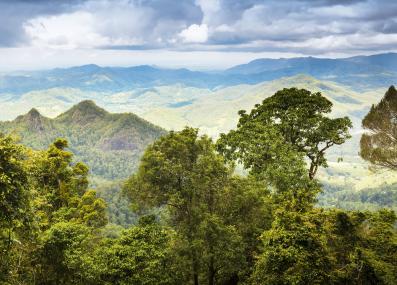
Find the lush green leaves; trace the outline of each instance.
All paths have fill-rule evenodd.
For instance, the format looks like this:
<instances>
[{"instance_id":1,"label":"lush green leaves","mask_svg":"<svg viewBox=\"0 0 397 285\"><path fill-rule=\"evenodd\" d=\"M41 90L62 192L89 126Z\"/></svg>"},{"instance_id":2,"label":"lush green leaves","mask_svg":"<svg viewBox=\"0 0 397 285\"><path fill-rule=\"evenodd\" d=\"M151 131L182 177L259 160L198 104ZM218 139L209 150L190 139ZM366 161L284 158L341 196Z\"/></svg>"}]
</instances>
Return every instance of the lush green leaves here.
<instances>
[{"instance_id":1,"label":"lush green leaves","mask_svg":"<svg viewBox=\"0 0 397 285\"><path fill-rule=\"evenodd\" d=\"M108 223L107 205L89 186L87 165L75 161L65 139L56 139L47 150L35 151L18 145L9 137L0 136L0 254L0 284L87 284L210 284L396 284L397 259L396 216L393 211L357 212L315 208L316 197L322 188L314 178L318 166L326 166L325 150L335 144L341 144L347 139L350 122L347 118L331 119L323 115L331 111L331 103L319 94L291 88L282 90L255 107L249 115L242 111L238 128L221 137L217 145L222 154L217 153L211 138L198 135L198 129L186 128L179 132L171 132L150 145L143 156L138 171L127 180L121 194L117 181L110 185L102 185L99 179L94 184L104 198L112 202L113 207L126 207L131 200L136 213L130 218L117 216L117 211L110 211L112 220L122 219L126 229ZM87 124L109 115L86 104L72 111L75 116L61 116L59 120ZM236 176L233 166L235 161L241 161L250 173L244 177ZM141 213L157 213L142 216L135 225L128 225ZM34 127L43 118L32 112ZM311 164L308 176L307 159Z\"/></svg>"},{"instance_id":2,"label":"lush green leaves","mask_svg":"<svg viewBox=\"0 0 397 285\"><path fill-rule=\"evenodd\" d=\"M279 91L259 104L248 114L244 111L239 111L240 117L237 129L226 135L222 134L218 145L218 149L230 157L235 156L244 162L245 166L253 169L264 167L266 163L277 160L277 148L291 149L306 156L310 160L309 177L314 178L320 166L327 167L325 153L330 147L344 143L346 139L350 138L349 129L353 125L348 117L332 119L324 115L331 112L332 103L319 93L312 93L304 89L288 88Z\"/></svg>"},{"instance_id":3,"label":"lush green leaves","mask_svg":"<svg viewBox=\"0 0 397 285\"><path fill-rule=\"evenodd\" d=\"M397 119L396 115L397 111L397 91L394 86L391 86L381 101L377 105L373 105L368 113L363 120L362 124L364 128L371 132L362 135L360 143L361 147L361 151L360 153L361 157L377 166L385 167L393 169L397 169Z\"/></svg>"}]
</instances>

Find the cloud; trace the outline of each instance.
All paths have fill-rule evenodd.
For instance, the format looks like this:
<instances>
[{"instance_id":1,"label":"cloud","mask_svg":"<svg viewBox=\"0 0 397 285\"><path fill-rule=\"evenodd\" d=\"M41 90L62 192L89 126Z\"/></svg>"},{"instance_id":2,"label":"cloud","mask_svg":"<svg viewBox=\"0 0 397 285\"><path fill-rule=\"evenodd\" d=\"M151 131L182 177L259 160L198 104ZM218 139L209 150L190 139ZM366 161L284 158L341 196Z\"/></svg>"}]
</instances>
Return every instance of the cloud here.
<instances>
[{"instance_id":1,"label":"cloud","mask_svg":"<svg viewBox=\"0 0 397 285\"><path fill-rule=\"evenodd\" d=\"M72 49L86 48L91 49L164 49L180 51L254 51L258 52L277 51L310 54L322 54L333 52L358 53L364 51L374 51L389 49L394 45L397 32L397 1L381 0L243 0L186 0L182 1L168 0L58 0L55 6L53 0L0 0L0 47L30 47Z\"/></svg>"},{"instance_id":2,"label":"cloud","mask_svg":"<svg viewBox=\"0 0 397 285\"><path fill-rule=\"evenodd\" d=\"M61 13L66 13L73 10L83 2L82 0L58 0L56 5L54 5L54 1L50 0L9 0L11 1L3 0L0 3L0 46L16 46L25 44L29 42L29 39L24 31L23 26L26 21L35 17L43 15L51 15Z\"/></svg>"},{"instance_id":3,"label":"cloud","mask_svg":"<svg viewBox=\"0 0 397 285\"><path fill-rule=\"evenodd\" d=\"M169 0L59 0L56 5L49 0L38 0L34 1L24 0L16 0L16 6L12 1L0 2L0 46L19 46L38 45L44 47L70 47L81 45L80 47L101 46L114 47L136 45L136 44L151 46L160 44L166 44L168 40L176 36L182 29L195 23L201 23L203 13L193 0L180 1L177 5L175 1ZM89 35L85 41L84 35Z\"/></svg>"},{"instance_id":4,"label":"cloud","mask_svg":"<svg viewBox=\"0 0 397 285\"><path fill-rule=\"evenodd\" d=\"M181 31L182 32L178 35L181 37L183 42L188 43L204 43L207 41L208 37L208 26L205 24L200 25L194 24Z\"/></svg>"}]
</instances>

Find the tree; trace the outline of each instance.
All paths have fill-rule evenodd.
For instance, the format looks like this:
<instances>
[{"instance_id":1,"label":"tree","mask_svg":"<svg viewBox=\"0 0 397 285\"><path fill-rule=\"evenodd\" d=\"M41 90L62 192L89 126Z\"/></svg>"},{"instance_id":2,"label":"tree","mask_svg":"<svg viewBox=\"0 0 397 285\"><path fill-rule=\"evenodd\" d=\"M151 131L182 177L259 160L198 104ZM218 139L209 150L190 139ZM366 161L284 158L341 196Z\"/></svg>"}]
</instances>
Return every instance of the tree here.
<instances>
[{"instance_id":1,"label":"tree","mask_svg":"<svg viewBox=\"0 0 397 285\"><path fill-rule=\"evenodd\" d=\"M78 216L77 220L81 223L85 224L90 227L99 228L104 226L107 224L106 209L106 204L103 199L97 198L96 192L92 190L88 190L83 194L77 207Z\"/></svg>"},{"instance_id":2,"label":"tree","mask_svg":"<svg viewBox=\"0 0 397 285\"><path fill-rule=\"evenodd\" d=\"M0 134L0 216L0 225L1 229L8 229L8 243L11 243L11 232L12 232L17 220L23 220L29 205L28 200L28 191L29 191L27 174L25 169L23 163L26 158L24 149L21 145L17 145L12 138L8 136L4 136ZM2 232L2 238L5 233Z\"/></svg>"},{"instance_id":3,"label":"tree","mask_svg":"<svg viewBox=\"0 0 397 285\"><path fill-rule=\"evenodd\" d=\"M262 174L273 188L272 196L273 206L273 222L271 228L263 232L261 239L263 243L263 249L257 260L252 277L253 284L267 284L271 285L292 284L328 284L330 263L326 250L325 242L314 204L316 200L316 196L320 191L320 187L316 181L308 177L302 155L290 149L284 149L280 146L277 150L277 161L267 165Z\"/></svg>"},{"instance_id":4,"label":"tree","mask_svg":"<svg viewBox=\"0 0 397 285\"><path fill-rule=\"evenodd\" d=\"M47 150L35 152L29 163L29 170L31 174L30 180L33 187L33 203L36 216L42 230L48 229L52 224L64 221L74 221L79 220L90 226L97 227L104 226L107 222L105 210L106 204L103 199L97 198L95 190L88 190L88 180L89 168L82 162L73 163L73 153L67 150L68 142L64 139L57 139L51 144Z\"/></svg>"},{"instance_id":5,"label":"tree","mask_svg":"<svg viewBox=\"0 0 397 285\"><path fill-rule=\"evenodd\" d=\"M31 158L27 163L27 167L30 174L29 179L32 190L32 199L33 211L38 229L38 237L31 252L34 271L37 276L39 284L81 284L90 281L85 272L87 262L86 257L90 257L90 252L94 249L94 244L100 240L99 229L107 224L106 209L106 204L103 199L97 198L95 190L88 190L88 167L80 162L74 163L72 153L67 150L68 144L65 139L57 139L47 150L33 152Z\"/></svg>"},{"instance_id":6,"label":"tree","mask_svg":"<svg viewBox=\"0 0 397 285\"><path fill-rule=\"evenodd\" d=\"M331 112L332 103L318 92L313 93L304 89L284 88L254 107L248 115L245 111L239 111L240 118L236 130L232 130L227 134L222 134L218 143L218 149L227 156L244 160L246 167L262 167L265 163L270 162L275 158L268 143L273 144L272 140L282 141L292 147L296 152L303 153L310 162L308 172L310 179L314 178L320 166L327 167L326 152L331 146L343 144L350 137L349 130L353 125L348 117L332 119L324 115Z\"/></svg>"},{"instance_id":7,"label":"tree","mask_svg":"<svg viewBox=\"0 0 397 285\"><path fill-rule=\"evenodd\" d=\"M228 275L231 277L224 278L226 284L230 285L247 282L252 273L256 259L260 252L262 245L260 237L264 231L270 229L273 218L272 211L273 208L269 194L269 190L265 187L263 181L257 181L253 176L243 177L234 176L222 197L222 215L225 219L226 224L230 224L234 225L243 242L243 251L244 260L236 267L240 270Z\"/></svg>"},{"instance_id":8,"label":"tree","mask_svg":"<svg viewBox=\"0 0 397 285\"><path fill-rule=\"evenodd\" d=\"M191 271L191 276L194 284L199 284L200 280L206 280L210 285L228 278L241 270L241 264L245 264L244 250L245 246L243 239L236 226L230 218L232 214L226 208L224 204L227 199L233 200L230 195L234 196L235 189L232 180L233 168L225 164L223 157L215 153L215 146L207 136L198 136L198 129L186 128L180 132L171 132L148 147L142 159L138 172L127 181L124 191L140 206L165 207L169 214L168 223L176 231L177 239L175 250L180 253L180 256L189 260Z\"/></svg>"},{"instance_id":9,"label":"tree","mask_svg":"<svg viewBox=\"0 0 397 285\"><path fill-rule=\"evenodd\" d=\"M373 105L368 113L364 118L362 122L362 127L370 132L362 134L360 143L361 149L360 155L364 159L377 166L393 169L397 169L397 91L394 86L391 86L386 93L381 101L377 105Z\"/></svg>"},{"instance_id":10,"label":"tree","mask_svg":"<svg viewBox=\"0 0 397 285\"><path fill-rule=\"evenodd\" d=\"M28 174L24 165L26 158L25 148L17 144L11 137L0 134L0 257L0 283L2 284L14 275L17 275L21 269L23 257L20 255L25 249L24 239L30 234L30 228L31 217L30 212L29 193Z\"/></svg>"},{"instance_id":11,"label":"tree","mask_svg":"<svg viewBox=\"0 0 397 285\"><path fill-rule=\"evenodd\" d=\"M152 285L160 284L162 285L181 284L179 277L180 268L174 268L175 258L172 247L173 231L156 223L153 217L144 217L138 224L122 232L121 236L116 239L108 239L103 241L96 249L93 255L94 264L97 271L95 275L97 279L94 284L112 284L123 285L121 284Z\"/></svg>"},{"instance_id":12,"label":"tree","mask_svg":"<svg viewBox=\"0 0 397 285\"><path fill-rule=\"evenodd\" d=\"M397 243L395 226L396 218L395 213L389 210L381 210L377 212L358 212L360 211L349 212L341 210L326 210L318 219L324 227L324 235L327 241L327 250L332 266L329 272L331 278L332 284L396 284L397 282L395 273L397 269Z\"/></svg>"},{"instance_id":13,"label":"tree","mask_svg":"<svg viewBox=\"0 0 397 285\"><path fill-rule=\"evenodd\" d=\"M218 149L230 159L236 159L242 162L245 168L249 169L251 174L259 180L267 184L271 190L273 221L270 229L265 229L261 238L263 246L255 265L251 280L255 284L326 284L329 280L329 270L331 264L326 251L326 240L322 234L321 224L317 220L317 212L314 206L317 194L322 190L314 178L319 166L326 166L325 151L334 144L342 143L348 136L348 128L351 124L348 118L336 119L332 120L322 115L331 111L332 104L318 93L313 94L305 90L299 90L292 88L277 92L274 96L264 100L263 104L255 106L250 115L240 112L241 117L236 130L222 136L218 142ZM309 173L306 168L305 157L309 158L311 163Z\"/></svg>"},{"instance_id":14,"label":"tree","mask_svg":"<svg viewBox=\"0 0 397 285\"><path fill-rule=\"evenodd\" d=\"M326 251L325 240L321 234L321 226L312 215L314 213L288 213L284 212L277 215L271 229L262 234L263 250L257 261L252 277L253 284L267 284L271 285L294 284L298 285L313 284L329 284L329 278L330 262Z\"/></svg>"},{"instance_id":15,"label":"tree","mask_svg":"<svg viewBox=\"0 0 397 285\"><path fill-rule=\"evenodd\" d=\"M46 285L57 284L82 284L84 273L82 258L88 251L88 247L87 243L90 238L90 229L84 225L78 223L64 222L60 222L53 225L40 236L40 242L39 247L35 252L38 284Z\"/></svg>"}]
</instances>

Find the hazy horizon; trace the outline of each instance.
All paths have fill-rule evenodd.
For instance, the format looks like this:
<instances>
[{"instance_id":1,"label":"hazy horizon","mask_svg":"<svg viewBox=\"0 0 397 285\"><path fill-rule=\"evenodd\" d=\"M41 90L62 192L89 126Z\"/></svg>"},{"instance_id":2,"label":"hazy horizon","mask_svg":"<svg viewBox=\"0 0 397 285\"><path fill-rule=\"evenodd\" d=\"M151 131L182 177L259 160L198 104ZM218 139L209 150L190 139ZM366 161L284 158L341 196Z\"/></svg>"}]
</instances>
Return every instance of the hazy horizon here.
<instances>
[{"instance_id":1,"label":"hazy horizon","mask_svg":"<svg viewBox=\"0 0 397 285\"><path fill-rule=\"evenodd\" d=\"M65 69L90 65L95 65L103 68L110 67L119 67L124 68L142 66L149 66L157 68L174 69L185 68L194 71L204 71L211 72L222 71L235 66L248 63L255 60L262 59L278 59L301 58L336 59L341 59L359 56L371 56L385 54L392 54L397 53L397 51L388 51L386 52L381 52L350 55L330 56L322 55L318 56L285 54L277 56L274 54L256 54L258 53L250 54L242 54L238 53L238 60L234 56L235 61L230 62L226 62L222 65L216 65L213 60L217 57L216 53L212 61L204 65L194 61L194 60L189 64L178 63L169 58L165 61L163 63L159 57L156 62L154 59L146 61L142 59L135 61L128 62L118 61L120 59L116 56L111 60L112 56L109 56L110 61L95 61L97 60L83 62L69 63L64 62L56 65L50 65L38 67L36 66L29 66L23 67L23 65L18 65L11 68L4 68L4 66L0 66L0 73L32 71L41 71L50 70L58 68ZM217 59L221 60L225 57L229 57L234 58L227 53L220 55ZM174 55L177 57L181 55Z\"/></svg>"}]
</instances>

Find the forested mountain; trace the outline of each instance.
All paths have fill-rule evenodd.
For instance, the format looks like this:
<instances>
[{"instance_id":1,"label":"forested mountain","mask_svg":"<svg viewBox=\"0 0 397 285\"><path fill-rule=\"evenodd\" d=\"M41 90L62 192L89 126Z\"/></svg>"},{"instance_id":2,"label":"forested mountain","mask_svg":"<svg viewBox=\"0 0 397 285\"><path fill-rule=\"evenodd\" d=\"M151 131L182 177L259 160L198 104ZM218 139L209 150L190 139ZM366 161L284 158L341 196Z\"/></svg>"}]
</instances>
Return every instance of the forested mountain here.
<instances>
[{"instance_id":1,"label":"forested mountain","mask_svg":"<svg viewBox=\"0 0 397 285\"><path fill-rule=\"evenodd\" d=\"M35 109L31 109L27 114L19 116L14 121L0 122L0 132L19 136L22 143L35 149L44 149L58 137L66 138L69 142L70 148L76 155L76 159L87 163L92 170L92 174L108 179L126 178L136 167L137 163L145 148L156 139L166 132L162 129L152 124L131 113L117 114L110 113L99 107L92 101L87 100L79 103L67 111L52 119L43 116Z\"/></svg>"}]
</instances>

